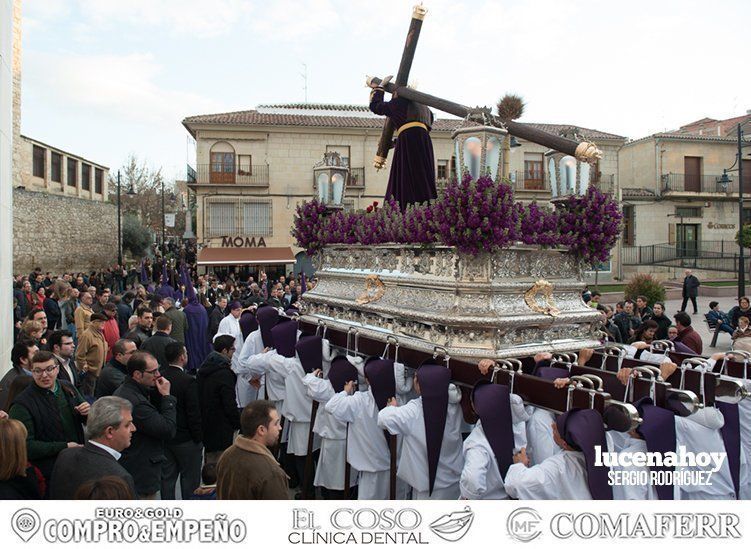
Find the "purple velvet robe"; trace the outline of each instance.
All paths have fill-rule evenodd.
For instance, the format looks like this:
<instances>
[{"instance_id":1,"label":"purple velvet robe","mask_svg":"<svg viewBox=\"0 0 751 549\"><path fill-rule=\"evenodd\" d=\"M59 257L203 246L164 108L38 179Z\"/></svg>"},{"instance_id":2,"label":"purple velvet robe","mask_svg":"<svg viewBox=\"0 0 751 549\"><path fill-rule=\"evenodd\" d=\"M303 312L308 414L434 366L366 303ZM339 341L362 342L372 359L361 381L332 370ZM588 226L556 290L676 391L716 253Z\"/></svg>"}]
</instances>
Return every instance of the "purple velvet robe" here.
<instances>
[{"instance_id":1,"label":"purple velvet robe","mask_svg":"<svg viewBox=\"0 0 751 549\"><path fill-rule=\"evenodd\" d=\"M429 110L422 108L415 109L415 104L403 98L395 97L390 101L384 101L384 91L375 89L370 102L370 110L376 114L389 116L396 131L407 122L418 121L426 123L428 131L420 127L412 127L400 132L397 137L385 199L394 198L403 209L409 204L425 202L436 198L435 165L433 148L429 133L433 117ZM418 116L418 110L422 110L422 116Z\"/></svg>"}]
</instances>

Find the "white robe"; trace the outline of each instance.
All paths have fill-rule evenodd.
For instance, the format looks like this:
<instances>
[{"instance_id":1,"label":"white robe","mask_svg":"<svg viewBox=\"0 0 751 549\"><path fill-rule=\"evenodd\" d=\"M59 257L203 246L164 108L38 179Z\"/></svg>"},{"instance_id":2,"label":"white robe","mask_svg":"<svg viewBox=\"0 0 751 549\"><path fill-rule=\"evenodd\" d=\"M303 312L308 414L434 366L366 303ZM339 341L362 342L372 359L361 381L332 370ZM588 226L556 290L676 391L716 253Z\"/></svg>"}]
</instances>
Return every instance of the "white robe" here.
<instances>
[{"instance_id":1,"label":"white robe","mask_svg":"<svg viewBox=\"0 0 751 549\"><path fill-rule=\"evenodd\" d=\"M460 481L460 489L461 497L465 499L508 499L494 453L486 437L479 419L472 431L463 444L463 450L464 464ZM512 418L512 427L514 438L514 453L518 452L527 445L525 422L530 418L519 395L510 395Z\"/></svg>"},{"instance_id":2,"label":"white robe","mask_svg":"<svg viewBox=\"0 0 751 549\"><path fill-rule=\"evenodd\" d=\"M460 405L461 393L455 385L449 384L449 401L443 438L434 486L433 494L429 496L429 482L424 415L421 396L401 406L386 406L378 415L378 426L389 431L389 433L403 436L403 443L398 468L397 476L411 486L416 493L412 492L414 499L446 499L452 496L455 500L459 493L459 482L463 465L461 426L462 413Z\"/></svg>"},{"instance_id":3,"label":"white robe","mask_svg":"<svg viewBox=\"0 0 751 549\"><path fill-rule=\"evenodd\" d=\"M726 452L720 429L724 424L724 419L720 411L712 407L706 407L685 418L676 416L676 432L677 446L685 446L688 451L697 452ZM711 499L735 499L735 492L727 459L725 459L720 470L710 475L711 486L693 485L676 486L676 499L706 500ZM696 466L676 467L676 471L708 471L712 464L706 467Z\"/></svg>"},{"instance_id":4,"label":"white robe","mask_svg":"<svg viewBox=\"0 0 751 549\"><path fill-rule=\"evenodd\" d=\"M344 490L345 464L346 460L345 449L346 423L339 420L326 410L325 405L335 394L334 390L329 380L316 377L312 374L306 374L302 381L307 390L307 394L320 403L314 424L314 432L321 438L320 453L313 485L324 487L331 490ZM356 486L358 473L355 468L351 467L350 478L350 486Z\"/></svg>"},{"instance_id":5,"label":"white robe","mask_svg":"<svg viewBox=\"0 0 751 549\"><path fill-rule=\"evenodd\" d=\"M641 485L630 485L618 483L612 486L614 500L659 500L655 487L649 484ZM619 440L620 448L613 444L613 440L610 436L612 432L607 432L608 446L608 451L631 455L638 453L644 453L648 452L646 443L643 439L639 439L628 436L628 438ZM650 470L648 466L639 466L631 465L629 466L615 466L610 469L614 471L646 472L648 476Z\"/></svg>"},{"instance_id":6,"label":"white robe","mask_svg":"<svg viewBox=\"0 0 751 549\"><path fill-rule=\"evenodd\" d=\"M672 362L672 360L667 354L652 353L644 349L637 360L642 361L647 363L660 364L667 362ZM634 359L638 350L631 345L624 345L628 357Z\"/></svg>"},{"instance_id":7,"label":"white robe","mask_svg":"<svg viewBox=\"0 0 751 549\"><path fill-rule=\"evenodd\" d=\"M530 465L539 465L547 459L562 452L562 449L554 443L551 424L555 421L555 414L550 411L532 406L527 406L527 411L530 417L527 423L527 455L530 461Z\"/></svg>"},{"instance_id":8,"label":"white robe","mask_svg":"<svg viewBox=\"0 0 751 549\"><path fill-rule=\"evenodd\" d=\"M286 398L284 402L284 414L289 424L289 428L287 444L287 453L302 456L307 456L308 439L310 435L310 427L312 404L313 400L307 393L303 380L305 374L298 357L287 358L274 352L269 360L271 370L282 376L285 381L285 388ZM314 437L313 451L317 450L320 444L318 437Z\"/></svg>"},{"instance_id":9,"label":"white robe","mask_svg":"<svg viewBox=\"0 0 751 549\"><path fill-rule=\"evenodd\" d=\"M527 467L519 462L511 465L505 477L505 490L508 495L514 498L524 500L592 500L587 483L587 473L584 453L576 451L563 451L550 457L538 465Z\"/></svg>"},{"instance_id":10,"label":"white robe","mask_svg":"<svg viewBox=\"0 0 751 549\"><path fill-rule=\"evenodd\" d=\"M236 392L239 407L243 408L248 404L258 398L260 390L250 385L251 380L256 379L261 379L266 367L264 362L268 359L267 354L262 352L264 348L261 337L260 330L254 330L245 341L241 350L233 355L232 368L237 376Z\"/></svg>"},{"instance_id":11,"label":"white robe","mask_svg":"<svg viewBox=\"0 0 751 549\"><path fill-rule=\"evenodd\" d=\"M326 403L325 409L341 422L348 423L347 461L361 473L358 485L358 499L388 499L389 493L390 452L382 429L378 427L378 409L372 394L370 390L355 392L352 396L343 391L336 394Z\"/></svg>"}]
</instances>

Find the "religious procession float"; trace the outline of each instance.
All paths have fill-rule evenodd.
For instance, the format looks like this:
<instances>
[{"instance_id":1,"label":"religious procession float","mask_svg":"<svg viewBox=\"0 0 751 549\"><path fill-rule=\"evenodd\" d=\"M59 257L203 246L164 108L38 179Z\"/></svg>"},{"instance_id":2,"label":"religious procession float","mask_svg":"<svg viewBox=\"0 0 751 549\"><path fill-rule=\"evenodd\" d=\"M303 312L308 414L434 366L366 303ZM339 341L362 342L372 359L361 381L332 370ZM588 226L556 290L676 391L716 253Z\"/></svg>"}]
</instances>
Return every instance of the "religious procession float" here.
<instances>
[{"instance_id":1,"label":"religious procession float","mask_svg":"<svg viewBox=\"0 0 751 549\"><path fill-rule=\"evenodd\" d=\"M303 295L299 326L304 333L321 335L346 354L397 361L415 370L425 363L443 365L451 371L451 379L463 392L462 405L466 421L474 422L476 411L471 404L471 389L481 378L505 386L528 403L557 413L579 408L598 410L607 428L624 433L639 427L645 421L641 401L683 418L714 406L726 417L722 434L737 495L741 452L739 417L749 413L747 385L751 355L735 351L716 361L676 351L671 341L654 342L647 350L606 342L602 329L603 315L583 302L584 271L607 259L621 231L622 215L615 198L595 187L595 161L602 155L596 146L571 133L558 136L516 121L524 107L519 97L505 96L494 114L488 108L471 108L406 86L425 10L417 6L412 17L401 64L395 79L370 77L372 111L387 117L374 165L384 167L395 136L394 156L385 200L357 213L340 208L347 167L332 153L315 169L319 198L298 207L293 232L299 246L307 250L316 266L317 286ZM553 196L549 204L517 202L508 180L510 140L514 136L548 147L546 158ZM433 108L464 119L455 135L456 177L436 194L430 133ZM484 372L477 364L489 358L494 366ZM570 378L565 389L555 385L554 378ZM625 384L619 372L626 367L633 373ZM674 370L660 368L666 363L678 365ZM648 446L660 443L646 437Z\"/></svg>"}]
</instances>

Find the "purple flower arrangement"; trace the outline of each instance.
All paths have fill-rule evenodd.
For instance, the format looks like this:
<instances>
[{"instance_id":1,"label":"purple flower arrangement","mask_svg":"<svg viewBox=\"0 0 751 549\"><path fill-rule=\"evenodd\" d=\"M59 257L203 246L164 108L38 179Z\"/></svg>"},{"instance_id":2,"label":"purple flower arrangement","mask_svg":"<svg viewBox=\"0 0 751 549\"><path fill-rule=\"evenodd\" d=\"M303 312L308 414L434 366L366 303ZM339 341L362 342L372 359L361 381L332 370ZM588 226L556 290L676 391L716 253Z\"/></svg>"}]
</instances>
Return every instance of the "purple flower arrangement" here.
<instances>
[{"instance_id":1,"label":"purple flower arrangement","mask_svg":"<svg viewBox=\"0 0 751 549\"><path fill-rule=\"evenodd\" d=\"M462 253L473 255L495 252L519 242L546 247L566 246L587 264L606 261L621 231L622 214L615 199L590 186L584 196L571 196L551 208L533 202L527 205L514 202L513 189L505 183L496 183L487 175L474 180L466 174L461 180L450 183L436 200L430 203L412 204L402 211L396 201L388 200L380 207L376 201L364 211L354 213L337 210L331 213L316 199L297 206L292 233L299 245L312 255L326 245L343 244L375 245L392 243L429 245L436 244L454 246Z\"/></svg>"},{"instance_id":2,"label":"purple flower arrangement","mask_svg":"<svg viewBox=\"0 0 751 549\"><path fill-rule=\"evenodd\" d=\"M616 201L609 195L604 193L595 187L590 186L584 196L570 196L560 205L558 230L559 234L559 244L566 246L587 265L592 265L609 260L610 251L615 244L621 231L623 215Z\"/></svg>"},{"instance_id":3,"label":"purple flower arrangement","mask_svg":"<svg viewBox=\"0 0 751 549\"><path fill-rule=\"evenodd\" d=\"M518 211L515 207L512 187L505 183L496 183L490 176L482 176L474 181L469 174L465 174L461 180L447 185L443 193L433 205L433 217L440 239L444 244L457 247L460 252L475 255L484 252L491 253L508 246L518 240Z\"/></svg>"},{"instance_id":4,"label":"purple flower arrangement","mask_svg":"<svg viewBox=\"0 0 751 549\"><path fill-rule=\"evenodd\" d=\"M306 249L309 256L315 254L324 244L326 206L317 199L302 203L296 207L291 234L295 239L299 247Z\"/></svg>"}]
</instances>

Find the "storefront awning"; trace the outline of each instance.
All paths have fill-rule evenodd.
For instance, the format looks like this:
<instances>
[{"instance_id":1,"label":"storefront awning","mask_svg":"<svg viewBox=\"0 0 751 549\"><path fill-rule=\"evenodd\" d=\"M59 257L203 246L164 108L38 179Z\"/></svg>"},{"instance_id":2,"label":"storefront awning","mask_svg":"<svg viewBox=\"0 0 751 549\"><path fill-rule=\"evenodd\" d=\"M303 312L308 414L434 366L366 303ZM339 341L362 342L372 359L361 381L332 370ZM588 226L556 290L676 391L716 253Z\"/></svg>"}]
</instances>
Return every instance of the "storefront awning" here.
<instances>
[{"instance_id":1,"label":"storefront awning","mask_svg":"<svg viewBox=\"0 0 751 549\"><path fill-rule=\"evenodd\" d=\"M206 266L241 265L261 265L284 264L296 263L295 257L290 247L268 247L266 248L205 248L199 251L197 264Z\"/></svg>"}]
</instances>

